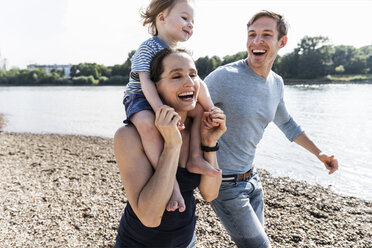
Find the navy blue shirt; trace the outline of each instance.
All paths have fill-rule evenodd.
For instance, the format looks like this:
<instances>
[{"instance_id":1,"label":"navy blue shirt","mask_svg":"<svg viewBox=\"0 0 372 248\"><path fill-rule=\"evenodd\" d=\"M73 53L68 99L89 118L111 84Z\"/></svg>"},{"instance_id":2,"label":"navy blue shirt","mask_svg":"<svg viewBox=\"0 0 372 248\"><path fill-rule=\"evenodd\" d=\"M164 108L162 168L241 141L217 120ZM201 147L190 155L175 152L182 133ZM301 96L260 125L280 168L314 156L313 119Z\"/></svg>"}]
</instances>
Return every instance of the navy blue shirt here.
<instances>
[{"instance_id":1,"label":"navy blue shirt","mask_svg":"<svg viewBox=\"0 0 372 248\"><path fill-rule=\"evenodd\" d=\"M182 213L177 210L171 212L165 211L162 217L161 223L158 227L150 228L143 225L136 215L128 202L120 222L115 247L187 247L191 241L193 236L196 222L196 218L195 214L196 204L193 194L193 190L200 184L200 175L191 173L184 168L178 167L177 173L176 177L183 197L185 201L186 210Z\"/></svg>"}]
</instances>

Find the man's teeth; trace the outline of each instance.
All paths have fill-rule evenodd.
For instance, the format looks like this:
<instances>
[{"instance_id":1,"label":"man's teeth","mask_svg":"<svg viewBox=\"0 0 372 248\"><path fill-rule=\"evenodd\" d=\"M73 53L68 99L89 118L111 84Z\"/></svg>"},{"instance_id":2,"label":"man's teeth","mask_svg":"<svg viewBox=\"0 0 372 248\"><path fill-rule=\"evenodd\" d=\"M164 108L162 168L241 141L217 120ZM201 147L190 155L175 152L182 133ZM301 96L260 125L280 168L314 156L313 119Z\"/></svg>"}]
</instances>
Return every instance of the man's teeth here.
<instances>
[{"instance_id":1,"label":"man's teeth","mask_svg":"<svg viewBox=\"0 0 372 248\"><path fill-rule=\"evenodd\" d=\"M253 53L265 53L265 50L253 50Z\"/></svg>"}]
</instances>

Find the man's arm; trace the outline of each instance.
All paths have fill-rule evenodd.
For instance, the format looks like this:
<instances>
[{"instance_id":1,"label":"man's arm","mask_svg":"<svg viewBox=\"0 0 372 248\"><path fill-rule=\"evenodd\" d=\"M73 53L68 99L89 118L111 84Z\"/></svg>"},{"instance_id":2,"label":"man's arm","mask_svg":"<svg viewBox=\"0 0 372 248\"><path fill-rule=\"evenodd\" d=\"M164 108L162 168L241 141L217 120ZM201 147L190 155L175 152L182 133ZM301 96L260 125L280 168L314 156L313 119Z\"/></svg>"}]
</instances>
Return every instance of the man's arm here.
<instances>
[{"instance_id":1,"label":"man's arm","mask_svg":"<svg viewBox=\"0 0 372 248\"><path fill-rule=\"evenodd\" d=\"M316 156L320 161L324 163L325 167L329 170L329 174L334 173L338 168L338 163L337 159L335 159L333 155L329 156L321 151L310 139L305 133L302 129L294 120L289 114L285 105L283 95L278 106L274 120L274 122L286 136L291 142L293 141L307 150Z\"/></svg>"},{"instance_id":2,"label":"man's arm","mask_svg":"<svg viewBox=\"0 0 372 248\"><path fill-rule=\"evenodd\" d=\"M325 167L329 170L329 174L331 174L335 172L338 168L338 163L337 159L334 158L334 155L329 156L321 151L305 133L304 132L298 136L294 141L296 143L315 155L320 161L324 163Z\"/></svg>"}]
</instances>

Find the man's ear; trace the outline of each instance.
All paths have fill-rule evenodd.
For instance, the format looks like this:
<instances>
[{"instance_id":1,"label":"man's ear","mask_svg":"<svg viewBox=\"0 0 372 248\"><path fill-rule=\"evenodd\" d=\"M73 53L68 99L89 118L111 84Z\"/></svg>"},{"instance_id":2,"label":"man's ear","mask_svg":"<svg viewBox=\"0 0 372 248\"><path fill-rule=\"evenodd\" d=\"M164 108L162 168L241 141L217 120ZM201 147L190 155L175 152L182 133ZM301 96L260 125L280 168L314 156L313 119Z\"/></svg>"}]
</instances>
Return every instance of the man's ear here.
<instances>
[{"instance_id":1,"label":"man's ear","mask_svg":"<svg viewBox=\"0 0 372 248\"><path fill-rule=\"evenodd\" d=\"M281 37L279 41L279 47L282 48L287 44L288 39L286 35L282 37Z\"/></svg>"}]
</instances>

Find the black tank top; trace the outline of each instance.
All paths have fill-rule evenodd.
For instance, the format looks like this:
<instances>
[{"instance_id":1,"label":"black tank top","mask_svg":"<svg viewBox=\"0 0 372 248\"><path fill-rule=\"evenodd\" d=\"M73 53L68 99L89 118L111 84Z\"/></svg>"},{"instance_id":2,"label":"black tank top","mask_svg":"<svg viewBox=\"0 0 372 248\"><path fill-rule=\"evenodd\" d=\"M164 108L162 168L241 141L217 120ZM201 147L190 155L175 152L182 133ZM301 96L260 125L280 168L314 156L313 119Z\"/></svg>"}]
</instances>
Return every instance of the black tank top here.
<instances>
[{"instance_id":1,"label":"black tank top","mask_svg":"<svg viewBox=\"0 0 372 248\"><path fill-rule=\"evenodd\" d=\"M198 174L189 173L185 168L178 167L176 178L180 187L181 193L185 201L186 206L186 210L181 213L177 210L172 212L165 211L162 217L161 223L158 227L152 228L147 227L142 224L136 215L128 202L125 209L119 225L117 238L115 247L186 247L191 242L195 228L196 220L195 212L196 206L195 199L193 195L193 190L200 184L200 175Z\"/></svg>"}]
</instances>

